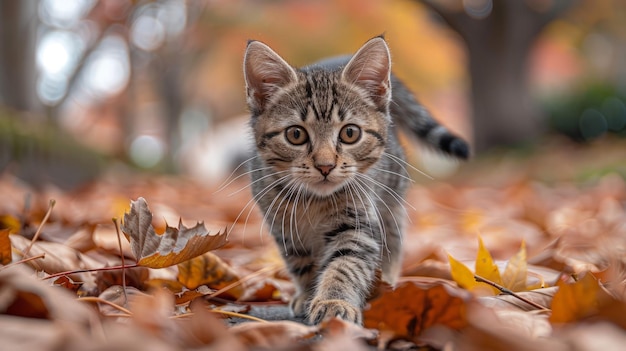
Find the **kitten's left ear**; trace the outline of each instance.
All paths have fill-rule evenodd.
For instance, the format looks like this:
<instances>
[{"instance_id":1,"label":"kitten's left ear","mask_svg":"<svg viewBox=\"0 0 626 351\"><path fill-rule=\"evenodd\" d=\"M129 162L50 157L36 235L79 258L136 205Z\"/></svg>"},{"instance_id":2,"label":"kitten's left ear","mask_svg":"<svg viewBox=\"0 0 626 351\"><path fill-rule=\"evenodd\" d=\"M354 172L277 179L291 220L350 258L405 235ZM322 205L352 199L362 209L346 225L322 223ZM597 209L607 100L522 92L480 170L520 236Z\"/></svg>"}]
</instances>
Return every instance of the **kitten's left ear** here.
<instances>
[{"instance_id":1,"label":"kitten's left ear","mask_svg":"<svg viewBox=\"0 0 626 351\"><path fill-rule=\"evenodd\" d=\"M391 99L391 88L390 84L391 64L390 52L384 38L381 36L369 40L363 45L351 59L342 72L342 78L346 81L356 85L366 91L368 95L376 104L381 109L386 109Z\"/></svg>"},{"instance_id":2,"label":"kitten's left ear","mask_svg":"<svg viewBox=\"0 0 626 351\"><path fill-rule=\"evenodd\" d=\"M295 70L283 59L268 46L258 41L249 41L244 58L244 73L246 84L246 89L248 104L254 114L259 114L263 112L269 99L280 89L297 80L297 76Z\"/></svg>"}]
</instances>

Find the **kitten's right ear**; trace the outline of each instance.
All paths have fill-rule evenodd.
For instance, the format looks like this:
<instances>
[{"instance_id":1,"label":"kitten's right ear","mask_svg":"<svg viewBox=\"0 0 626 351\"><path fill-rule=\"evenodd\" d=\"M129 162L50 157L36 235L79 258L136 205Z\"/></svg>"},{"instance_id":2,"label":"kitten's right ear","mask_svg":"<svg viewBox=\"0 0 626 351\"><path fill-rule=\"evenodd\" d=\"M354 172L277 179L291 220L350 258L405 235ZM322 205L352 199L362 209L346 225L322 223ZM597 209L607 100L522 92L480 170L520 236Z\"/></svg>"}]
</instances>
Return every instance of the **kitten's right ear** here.
<instances>
[{"instance_id":1,"label":"kitten's right ear","mask_svg":"<svg viewBox=\"0 0 626 351\"><path fill-rule=\"evenodd\" d=\"M283 59L268 46L258 41L249 41L244 58L244 76L246 84L246 91L248 104L251 111L257 115L262 113L272 95L287 85L296 81L297 77L295 70Z\"/></svg>"}]
</instances>

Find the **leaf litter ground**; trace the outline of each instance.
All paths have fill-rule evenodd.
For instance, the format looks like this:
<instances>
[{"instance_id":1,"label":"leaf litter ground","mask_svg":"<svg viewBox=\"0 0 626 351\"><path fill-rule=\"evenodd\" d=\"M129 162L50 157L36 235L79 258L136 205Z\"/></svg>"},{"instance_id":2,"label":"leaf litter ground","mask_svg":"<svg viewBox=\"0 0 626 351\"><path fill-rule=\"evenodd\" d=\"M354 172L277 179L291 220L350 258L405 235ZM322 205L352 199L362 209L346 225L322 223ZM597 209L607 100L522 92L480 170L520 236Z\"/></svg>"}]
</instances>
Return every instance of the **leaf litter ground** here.
<instances>
[{"instance_id":1,"label":"leaf litter ground","mask_svg":"<svg viewBox=\"0 0 626 351\"><path fill-rule=\"evenodd\" d=\"M0 338L8 349L71 350L109 349L158 350L227 349L239 350L262 349L304 350L379 349L518 350L546 349L567 350L620 349L626 342L626 194L623 140L583 147L563 144L543 146L545 151L532 156L493 156L465 165L455 180L414 184L406 200L411 204L405 241L403 275L395 289L381 285L364 312L364 327L333 319L311 327L289 316L286 303L295 292L257 210L251 206L246 180L240 179L220 190L183 178L137 176L121 181L109 176L73 192L62 192L52 187L36 190L7 174L0 176L0 313ZM136 201L132 210L129 202L144 197L146 202ZM115 229L126 215L121 227L124 234ZM176 229L167 223L180 223Z\"/></svg>"}]
</instances>

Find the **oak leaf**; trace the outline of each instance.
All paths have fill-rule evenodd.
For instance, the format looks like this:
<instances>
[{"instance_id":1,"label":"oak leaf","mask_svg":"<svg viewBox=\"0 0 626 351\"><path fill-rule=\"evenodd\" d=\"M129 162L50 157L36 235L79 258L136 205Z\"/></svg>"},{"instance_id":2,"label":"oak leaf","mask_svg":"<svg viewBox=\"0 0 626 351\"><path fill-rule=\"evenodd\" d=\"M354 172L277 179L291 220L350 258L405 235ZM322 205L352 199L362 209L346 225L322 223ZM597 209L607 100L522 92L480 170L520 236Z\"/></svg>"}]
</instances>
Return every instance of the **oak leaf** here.
<instances>
[{"instance_id":1,"label":"oak leaf","mask_svg":"<svg viewBox=\"0 0 626 351\"><path fill-rule=\"evenodd\" d=\"M202 255L178 264L178 275L177 279L186 287L193 290L202 285L206 285L211 288L218 290L236 282L240 279L236 272L225 262L210 251ZM244 292L242 285L237 285L225 292L236 299L240 298Z\"/></svg>"},{"instance_id":2,"label":"oak leaf","mask_svg":"<svg viewBox=\"0 0 626 351\"><path fill-rule=\"evenodd\" d=\"M437 325L441 325L458 330L466 325L466 314L465 303L471 296L464 290L458 288L448 281L429 278L420 278L401 282L393 291L389 291L372 301L369 308L364 310L364 323L365 327L394 333L396 337L413 339L426 329Z\"/></svg>"},{"instance_id":3,"label":"oak leaf","mask_svg":"<svg viewBox=\"0 0 626 351\"><path fill-rule=\"evenodd\" d=\"M180 220L178 228L167 226L164 234L157 234L152 224L152 215L145 200L140 197L135 201L131 201L131 208L129 212L124 214L124 219L121 229L130 241L133 253L137 259L139 265L152 268L162 268L171 266L185 261L221 247L227 242L225 231L210 235L202 222L197 223L193 228L186 228Z\"/></svg>"}]
</instances>

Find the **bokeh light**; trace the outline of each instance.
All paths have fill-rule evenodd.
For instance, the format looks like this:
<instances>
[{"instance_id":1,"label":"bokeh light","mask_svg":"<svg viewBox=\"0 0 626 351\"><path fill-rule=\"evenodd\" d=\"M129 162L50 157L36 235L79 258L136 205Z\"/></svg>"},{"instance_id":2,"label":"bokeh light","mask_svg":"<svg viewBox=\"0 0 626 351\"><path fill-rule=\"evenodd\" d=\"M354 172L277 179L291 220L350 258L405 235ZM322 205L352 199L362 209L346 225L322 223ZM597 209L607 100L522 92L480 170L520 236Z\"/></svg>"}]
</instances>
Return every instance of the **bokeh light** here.
<instances>
[{"instance_id":1,"label":"bokeh light","mask_svg":"<svg viewBox=\"0 0 626 351\"><path fill-rule=\"evenodd\" d=\"M143 168L151 168L157 165L162 160L165 150L165 146L162 141L155 137L150 135L140 135L133 140L129 149L129 154L132 161L137 165Z\"/></svg>"}]
</instances>

